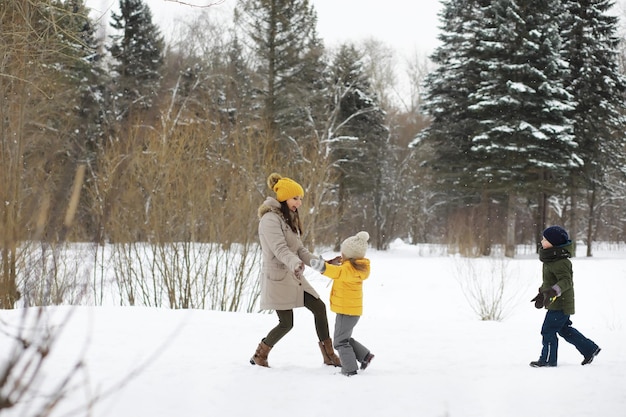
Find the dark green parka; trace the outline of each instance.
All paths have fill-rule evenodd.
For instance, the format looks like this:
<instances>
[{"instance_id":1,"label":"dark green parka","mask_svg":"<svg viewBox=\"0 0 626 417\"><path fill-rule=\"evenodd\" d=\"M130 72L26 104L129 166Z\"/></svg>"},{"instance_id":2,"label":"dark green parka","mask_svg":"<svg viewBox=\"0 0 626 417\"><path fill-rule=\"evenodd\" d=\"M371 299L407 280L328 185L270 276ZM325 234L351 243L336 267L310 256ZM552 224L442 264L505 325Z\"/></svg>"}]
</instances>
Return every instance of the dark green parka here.
<instances>
[{"instance_id":1,"label":"dark green parka","mask_svg":"<svg viewBox=\"0 0 626 417\"><path fill-rule=\"evenodd\" d=\"M543 282L540 290L545 291L551 288L556 284L561 290L561 296L557 297L555 301L547 307L550 310L562 310L564 314L570 315L575 313L575 302L573 280L573 272L572 265L570 260L572 247L571 241L564 245L546 249L541 248L539 252L541 260L543 264Z\"/></svg>"}]
</instances>

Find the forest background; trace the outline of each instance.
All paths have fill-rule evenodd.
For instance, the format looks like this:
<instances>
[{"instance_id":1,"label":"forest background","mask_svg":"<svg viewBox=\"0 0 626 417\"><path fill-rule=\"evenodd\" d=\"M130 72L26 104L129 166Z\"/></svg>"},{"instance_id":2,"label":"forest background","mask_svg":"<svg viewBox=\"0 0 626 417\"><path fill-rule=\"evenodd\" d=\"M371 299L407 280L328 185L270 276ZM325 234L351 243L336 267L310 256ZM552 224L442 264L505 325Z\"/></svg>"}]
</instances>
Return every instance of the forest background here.
<instances>
[{"instance_id":1,"label":"forest background","mask_svg":"<svg viewBox=\"0 0 626 417\"><path fill-rule=\"evenodd\" d=\"M156 285L168 295L166 304L173 308L199 307L229 310L241 309L236 296L258 256L256 208L271 192L264 181L273 170L295 179L305 187L303 240L309 248L336 248L342 239L358 230L369 230L373 247L384 251L394 239L447 245L450 252L483 257L500 248L511 258L519 245L534 245L546 224L562 224L575 240L584 242L591 257L594 241L620 242L626 240L624 95L626 90L623 37L618 32L619 19L609 14L613 3L605 0L445 1L441 16L441 45L428 59L417 57L407 64L408 98L398 99L393 49L374 39L327 49L316 31L316 9L306 0L238 0L232 22L213 19L210 5L203 14L179 28L179 33L166 40L152 20L151 10L140 0L122 0L110 23L113 35L101 39L83 0L3 0L0 4L0 254L0 308L69 302L74 285L60 264L68 244L90 244L86 259L112 259L130 305ZM222 292L223 298L198 299L197 277L208 277L200 294ZM214 261L201 267L194 259L205 259L208 252ZM199 243L204 255L196 258Z\"/></svg>"}]
</instances>

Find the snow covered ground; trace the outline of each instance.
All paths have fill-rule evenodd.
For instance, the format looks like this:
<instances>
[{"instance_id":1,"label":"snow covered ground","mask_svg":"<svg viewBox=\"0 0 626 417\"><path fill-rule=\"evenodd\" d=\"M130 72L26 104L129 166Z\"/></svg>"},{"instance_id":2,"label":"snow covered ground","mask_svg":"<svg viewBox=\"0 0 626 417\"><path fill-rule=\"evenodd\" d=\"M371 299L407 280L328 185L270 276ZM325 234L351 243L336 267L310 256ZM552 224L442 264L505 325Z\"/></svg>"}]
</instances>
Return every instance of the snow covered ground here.
<instances>
[{"instance_id":1,"label":"snow covered ground","mask_svg":"<svg viewBox=\"0 0 626 417\"><path fill-rule=\"evenodd\" d=\"M530 368L527 363L538 358L541 346L540 329L544 314L530 302L540 284L541 266L535 255L527 255L511 260L476 259L471 261L453 256L423 256L420 247L398 244L386 252L369 251L373 273L365 285L364 313L353 335L377 355L369 368L353 378L342 377L337 369L322 365L311 314L306 309L296 309L294 329L269 353L270 370L248 364L258 342L276 322L276 315L108 306L100 307L56 307L45 310L51 328L59 334L37 384L30 388L39 394L0 415L15 417L29 417L38 404L79 361L67 395L52 412L52 416L83 415L98 417L258 416L348 416L521 417L549 415L553 417L624 417L626 408L626 309L623 302L626 289L626 251L596 251L594 258L583 258L584 248L579 248L579 257L573 259L577 313L572 318L575 327L602 347L602 352L590 366L580 366L582 358L574 348L562 340L559 350L559 367L547 369ZM506 276L502 321L481 321L475 312L477 288L489 288L498 276ZM0 374L12 345L8 335L16 333L25 311L0 311ZM307 276L328 304L328 279L308 269ZM335 316L329 311L331 335ZM100 397L95 404L88 406L88 401Z\"/></svg>"}]
</instances>

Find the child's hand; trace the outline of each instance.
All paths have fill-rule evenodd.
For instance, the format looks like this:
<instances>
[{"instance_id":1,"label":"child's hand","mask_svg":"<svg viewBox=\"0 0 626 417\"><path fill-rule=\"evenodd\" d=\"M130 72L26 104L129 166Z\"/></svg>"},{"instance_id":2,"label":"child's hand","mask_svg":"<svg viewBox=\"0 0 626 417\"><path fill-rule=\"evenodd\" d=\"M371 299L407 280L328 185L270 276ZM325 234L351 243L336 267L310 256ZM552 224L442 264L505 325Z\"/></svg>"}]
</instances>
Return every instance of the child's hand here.
<instances>
[{"instance_id":1,"label":"child's hand","mask_svg":"<svg viewBox=\"0 0 626 417\"><path fill-rule=\"evenodd\" d=\"M558 296L558 294L556 290L552 288L549 289L544 291L543 292L542 294L544 298L543 301L543 307L547 307L555 301Z\"/></svg>"},{"instance_id":2,"label":"child's hand","mask_svg":"<svg viewBox=\"0 0 626 417\"><path fill-rule=\"evenodd\" d=\"M534 304L535 308L540 309L544 307L544 294L540 292L530 301L535 303Z\"/></svg>"},{"instance_id":3,"label":"child's hand","mask_svg":"<svg viewBox=\"0 0 626 417\"><path fill-rule=\"evenodd\" d=\"M321 273L325 272L326 267L325 265L325 261L320 257L321 258L317 258L311 259L310 264L311 268Z\"/></svg>"}]
</instances>

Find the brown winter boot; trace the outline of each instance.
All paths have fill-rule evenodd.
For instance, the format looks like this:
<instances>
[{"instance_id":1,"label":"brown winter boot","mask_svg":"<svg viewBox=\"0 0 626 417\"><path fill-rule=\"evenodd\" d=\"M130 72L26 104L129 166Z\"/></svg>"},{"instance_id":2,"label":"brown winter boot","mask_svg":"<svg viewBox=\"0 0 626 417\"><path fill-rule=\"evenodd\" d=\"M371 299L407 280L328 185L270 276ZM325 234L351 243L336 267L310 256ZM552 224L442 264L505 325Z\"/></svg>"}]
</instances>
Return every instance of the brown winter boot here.
<instances>
[{"instance_id":1,"label":"brown winter boot","mask_svg":"<svg viewBox=\"0 0 626 417\"><path fill-rule=\"evenodd\" d=\"M319 341L319 345L324 359L324 364L332 366L340 367L341 365L339 357L335 354L332 343L332 340L329 338L325 340L320 342Z\"/></svg>"},{"instance_id":2,"label":"brown winter boot","mask_svg":"<svg viewBox=\"0 0 626 417\"><path fill-rule=\"evenodd\" d=\"M267 359L270 351L272 347L268 345L263 341L261 341L258 346L253 356L250 360L251 365L257 365L270 368Z\"/></svg>"}]
</instances>

